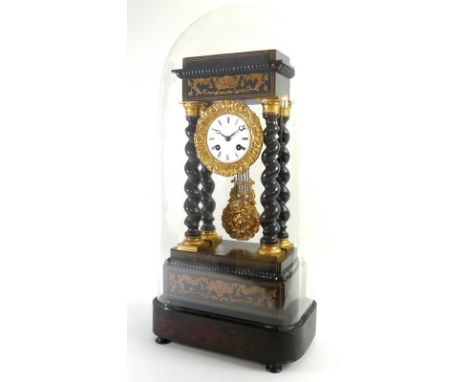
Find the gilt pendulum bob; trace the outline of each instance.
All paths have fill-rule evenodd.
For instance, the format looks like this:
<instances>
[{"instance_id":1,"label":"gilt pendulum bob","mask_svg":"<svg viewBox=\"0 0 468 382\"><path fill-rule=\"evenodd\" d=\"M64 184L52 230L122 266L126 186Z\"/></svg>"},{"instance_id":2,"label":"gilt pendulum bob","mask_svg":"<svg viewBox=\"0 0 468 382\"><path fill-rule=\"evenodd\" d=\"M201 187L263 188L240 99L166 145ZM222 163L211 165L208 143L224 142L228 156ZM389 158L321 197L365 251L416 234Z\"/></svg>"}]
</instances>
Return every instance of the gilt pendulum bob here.
<instances>
[{"instance_id":1,"label":"gilt pendulum bob","mask_svg":"<svg viewBox=\"0 0 468 382\"><path fill-rule=\"evenodd\" d=\"M290 195L287 186L290 176L287 166L290 154L287 148L290 133L286 126L291 106L289 99L289 81L294 75L294 70L289 64L289 58L277 50L259 51L184 58L182 69L172 71L182 80L183 104L187 118L185 153L187 157L185 171L187 178L184 186L187 196L183 205L186 215L184 222L186 229L184 239L173 247L164 265L164 293L153 301L153 332L157 337L156 342L163 344L173 341L264 363L270 372L281 372L281 365L298 359L304 354L315 336L316 302L300 295L300 268L296 248L289 238L287 223L291 214L287 206ZM213 214L215 210L213 173L232 179L232 187L222 212L222 227L231 240L224 240L216 231ZM261 210L259 213L255 200L254 183L249 174L249 169L260 157L264 167L261 179ZM262 103L265 126L263 130L259 118L248 105ZM262 235L259 244L251 241L260 230Z\"/></svg>"}]
</instances>

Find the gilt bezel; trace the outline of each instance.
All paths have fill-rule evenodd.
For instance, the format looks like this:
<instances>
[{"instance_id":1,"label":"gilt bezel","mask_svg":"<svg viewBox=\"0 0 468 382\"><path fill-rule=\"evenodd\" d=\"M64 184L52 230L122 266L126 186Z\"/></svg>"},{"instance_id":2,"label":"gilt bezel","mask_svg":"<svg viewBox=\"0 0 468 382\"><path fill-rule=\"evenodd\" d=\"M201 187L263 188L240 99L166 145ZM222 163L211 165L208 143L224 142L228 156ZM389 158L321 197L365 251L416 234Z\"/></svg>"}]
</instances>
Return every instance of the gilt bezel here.
<instances>
[{"instance_id":1,"label":"gilt bezel","mask_svg":"<svg viewBox=\"0 0 468 382\"><path fill-rule=\"evenodd\" d=\"M258 158L261 152L263 144L263 133L259 118L246 104L239 102L230 100L226 100L221 102L213 104L207 108L202 110L197 126L194 138L195 145L198 157L203 164L212 172L227 177L246 171ZM249 148L243 157L237 161L232 163L227 163L220 161L215 157L211 153L208 146L207 139L208 130L211 124L215 119L225 114L230 114L237 115L245 121L246 125L250 132L251 140Z\"/></svg>"}]
</instances>

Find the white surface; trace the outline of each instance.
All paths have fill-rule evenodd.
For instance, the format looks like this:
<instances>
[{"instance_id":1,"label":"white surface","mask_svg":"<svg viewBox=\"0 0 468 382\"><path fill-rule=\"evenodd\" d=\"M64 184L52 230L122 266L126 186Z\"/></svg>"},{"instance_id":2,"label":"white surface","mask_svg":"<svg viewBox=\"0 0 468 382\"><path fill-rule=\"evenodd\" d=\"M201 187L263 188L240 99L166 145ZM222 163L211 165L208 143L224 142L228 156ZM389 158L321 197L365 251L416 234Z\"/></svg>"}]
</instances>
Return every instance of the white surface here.
<instances>
[{"instance_id":1,"label":"white surface","mask_svg":"<svg viewBox=\"0 0 468 382\"><path fill-rule=\"evenodd\" d=\"M163 62L173 42L189 23L225 1L130 1L128 8L128 92L125 69L125 5L110 1L40 1L1 2L0 8L0 297L0 345L2 353L1 381L114 381L125 378L125 305L128 300L128 380L132 382L174 380L243 380L348 381L466 381L467 312L465 305L467 291L468 219L467 148L468 107L467 9L464 1L346 1L265 3L282 11L297 37L287 50L297 69L294 88L296 102L309 102L309 119L297 104L296 118L311 145L304 153L310 170L301 187L313 202L309 226L314 295L319 304L317 338L305 357L276 376L264 372L261 366L175 345L156 347L151 330L151 303L160 275L156 274L160 229L158 128L155 108ZM314 92L305 99L299 92L309 86Z\"/></svg>"},{"instance_id":2,"label":"white surface","mask_svg":"<svg viewBox=\"0 0 468 382\"><path fill-rule=\"evenodd\" d=\"M151 287L155 282L151 267L138 272L139 280L132 279L129 313L129 381L148 381L161 374L178 380L191 379L255 380L263 379L344 381L427 380L467 380L464 368L467 313L463 303L468 285L465 279L468 223L468 152L468 100L467 9L463 2L373 1L304 2L290 1L286 7L278 2L266 2L267 6L278 9L284 17L271 22L286 30L292 29L293 38L281 49L290 56L297 74L292 83L293 115L302 135L301 160L308 168L301 180L301 208L306 196L310 201L301 212L301 247L305 246L313 277L309 280L318 303L317 337L306 357L272 378L261 366L173 344L161 347L149 341ZM154 113L163 61L180 33L200 16L228 2L199 1L195 2L170 1L163 6L147 1L131 1L129 5L129 79L140 119L150 131L158 126ZM150 264L147 256L140 255L138 264ZM234 17L224 21L230 26L237 24ZM214 44L219 45L213 29Z\"/></svg>"}]
</instances>

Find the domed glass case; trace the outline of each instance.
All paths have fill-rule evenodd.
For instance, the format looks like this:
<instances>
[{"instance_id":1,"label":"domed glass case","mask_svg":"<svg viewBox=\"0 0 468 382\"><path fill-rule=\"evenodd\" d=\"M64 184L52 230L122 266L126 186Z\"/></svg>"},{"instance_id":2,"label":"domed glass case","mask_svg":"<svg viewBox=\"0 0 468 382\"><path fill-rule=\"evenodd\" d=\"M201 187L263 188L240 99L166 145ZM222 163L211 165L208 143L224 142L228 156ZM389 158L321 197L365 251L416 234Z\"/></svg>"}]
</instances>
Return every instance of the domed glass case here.
<instances>
[{"instance_id":1,"label":"domed glass case","mask_svg":"<svg viewBox=\"0 0 468 382\"><path fill-rule=\"evenodd\" d=\"M269 371L279 372L282 364L296 360L304 354L315 335L316 303L306 296L306 269L301 265L297 232L298 190L299 184L294 172L298 165L294 159L295 142L294 133L290 134L290 117L294 109L290 97L290 85L294 80L293 61L281 49L288 48L283 33L272 28L271 15L264 9L240 6L223 8L206 15L191 25L176 42L166 63L161 94L161 113L163 170L163 211L161 265L158 275L161 279L161 288L154 300L153 329L157 342L163 344L174 341L263 363ZM295 121L294 132L301 127Z\"/></svg>"}]
</instances>

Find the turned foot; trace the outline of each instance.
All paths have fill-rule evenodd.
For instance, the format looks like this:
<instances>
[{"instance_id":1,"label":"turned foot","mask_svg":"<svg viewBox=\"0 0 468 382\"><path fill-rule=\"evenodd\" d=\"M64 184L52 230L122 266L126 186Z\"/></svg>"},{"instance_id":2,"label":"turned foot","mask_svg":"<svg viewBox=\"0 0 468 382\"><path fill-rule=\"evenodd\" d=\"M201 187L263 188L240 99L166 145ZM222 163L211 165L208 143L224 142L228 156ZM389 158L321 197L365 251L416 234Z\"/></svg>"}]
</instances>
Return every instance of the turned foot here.
<instances>
[{"instance_id":1,"label":"turned foot","mask_svg":"<svg viewBox=\"0 0 468 382\"><path fill-rule=\"evenodd\" d=\"M266 370L272 373L277 373L281 372L282 368L283 367L279 364L267 364L266 366Z\"/></svg>"},{"instance_id":2,"label":"turned foot","mask_svg":"<svg viewBox=\"0 0 468 382\"><path fill-rule=\"evenodd\" d=\"M162 345L167 344L171 342L169 339L161 337L156 337L155 342L158 344Z\"/></svg>"}]
</instances>

